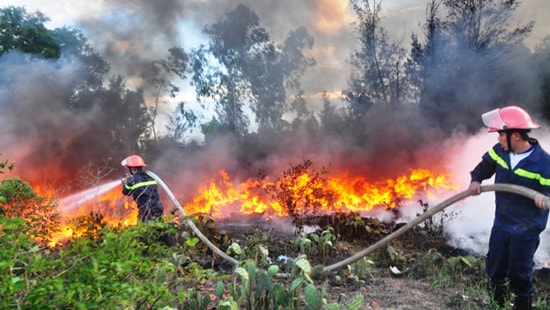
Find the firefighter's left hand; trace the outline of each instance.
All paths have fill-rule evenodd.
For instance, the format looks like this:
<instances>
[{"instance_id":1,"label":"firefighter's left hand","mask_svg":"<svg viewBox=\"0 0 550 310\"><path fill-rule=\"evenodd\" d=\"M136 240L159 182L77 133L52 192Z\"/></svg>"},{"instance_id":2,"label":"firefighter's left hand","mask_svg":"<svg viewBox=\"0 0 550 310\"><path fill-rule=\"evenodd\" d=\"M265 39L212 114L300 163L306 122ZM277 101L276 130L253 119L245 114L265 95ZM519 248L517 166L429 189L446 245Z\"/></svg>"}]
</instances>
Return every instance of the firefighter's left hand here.
<instances>
[{"instance_id":1,"label":"firefighter's left hand","mask_svg":"<svg viewBox=\"0 0 550 310\"><path fill-rule=\"evenodd\" d=\"M124 178L121 179L121 183L125 185L128 184L128 183L130 180L132 176L132 175L127 173Z\"/></svg>"},{"instance_id":2,"label":"firefighter's left hand","mask_svg":"<svg viewBox=\"0 0 550 310\"><path fill-rule=\"evenodd\" d=\"M539 208L544 209L548 209L549 206L547 204L548 197L542 194L537 194L534 199L535 205Z\"/></svg>"},{"instance_id":3,"label":"firefighter's left hand","mask_svg":"<svg viewBox=\"0 0 550 310\"><path fill-rule=\"evenodd\" d=\"M481 192L481 183L476 181L472 181L469 186L468 190L471 196L472 195L476 196L479 195Z\"/></svg>"}]
</instances>

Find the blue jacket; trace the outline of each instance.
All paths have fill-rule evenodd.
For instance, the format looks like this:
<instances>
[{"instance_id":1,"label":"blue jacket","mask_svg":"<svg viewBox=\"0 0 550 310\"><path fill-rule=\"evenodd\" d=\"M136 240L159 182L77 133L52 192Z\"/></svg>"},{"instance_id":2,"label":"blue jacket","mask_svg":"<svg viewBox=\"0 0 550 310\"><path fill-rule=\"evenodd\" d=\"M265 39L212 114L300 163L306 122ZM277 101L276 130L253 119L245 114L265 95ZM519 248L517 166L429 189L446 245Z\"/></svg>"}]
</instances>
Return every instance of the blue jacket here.
<instances>
[{"instance_id":1,"label":"blue jacket","mask_svg":"<svg viewBox=\"0 0 550 310\"><path fill-rule=\"evenodd\" d=\"M138 206L139 212L138 217L143 220L152 215L157 216L161 215L163 210L163 206L159 197L157 183L154 179L142 171L138 171L132 176L127 179L122 189L122 193L127 196L131 195Z\"/></svg>"},{"instance_id":2,"label":"blue jacket","mask_svg":"<svg viewBox=\"0 0 550 310\"><path fill-rule=\"evenodd\" d=\"M509 153L502 148L500 144L496 144L487 152L482 157L482 161L471 172L471 180L480 182L495 175L495 184L502 183L520 185L550 196L550 155L543 150L537 141L531 154L522 160L511 171L510 158ZM502 192L495 192L496 204L494 225L497 225L512 234L518 235L525 234L540 234L545 228L547 223L549 211L538 208L532 199L517 194Z\"/></svg>"}]
</instances>

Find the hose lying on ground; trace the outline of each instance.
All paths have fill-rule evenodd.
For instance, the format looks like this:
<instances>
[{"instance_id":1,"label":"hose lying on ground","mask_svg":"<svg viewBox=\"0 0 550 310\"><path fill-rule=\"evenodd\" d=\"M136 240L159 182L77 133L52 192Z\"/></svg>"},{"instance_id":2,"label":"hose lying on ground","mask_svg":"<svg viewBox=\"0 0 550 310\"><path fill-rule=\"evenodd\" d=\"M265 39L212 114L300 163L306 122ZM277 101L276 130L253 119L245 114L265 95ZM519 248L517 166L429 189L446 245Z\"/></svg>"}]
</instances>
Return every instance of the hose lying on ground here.
<instances>
[{"instance_id":1,"label":"hose lying on ground","mask_svg":"<svg viewBox=\"0 0 550 310\"><path fill-rule=\"evenodd\" d=\"M318 266L313 268L311 276L314 278L325 275L351 264L368 255L374 252L411 229L417 225L453 204L469 196L470 192L466 190L453 196L431 208L394 232L368 247L345 259L328 266ZM492 185L481 185L481 192L500 191L518 194L534 200L536 195L541 193L536 191L522 186L507 184L494 184ZM239 262L222 251L206 238L191 220L186 221L193 231L211 250L230 263L236 268ZM173 194L164 182L160 178L150 171L145 172L152 177L165 191L183 216L186 216L185 212ZM545 206L550 206L550 197L547 197ZM288 275L280 275L285 277Z\"/></svg>"},{"instance_id":2,"label":"hose lying on ground","mask_svg":"<svg viewBox=\"0 0 550 310\"><path fill-rule=\"evenodd\" d=\"M221 250L215 245L198 229L193 221L186 219L187 224L203 243L204 243L215 253L233 265L233 267L237 267L239 263L238 261L231 257ZM150 171L145 172L154 179L165 191L174 204L180 212L183 217L187 216L184 210L168 187L157 175Z\"/></svg>"}]
</instances>

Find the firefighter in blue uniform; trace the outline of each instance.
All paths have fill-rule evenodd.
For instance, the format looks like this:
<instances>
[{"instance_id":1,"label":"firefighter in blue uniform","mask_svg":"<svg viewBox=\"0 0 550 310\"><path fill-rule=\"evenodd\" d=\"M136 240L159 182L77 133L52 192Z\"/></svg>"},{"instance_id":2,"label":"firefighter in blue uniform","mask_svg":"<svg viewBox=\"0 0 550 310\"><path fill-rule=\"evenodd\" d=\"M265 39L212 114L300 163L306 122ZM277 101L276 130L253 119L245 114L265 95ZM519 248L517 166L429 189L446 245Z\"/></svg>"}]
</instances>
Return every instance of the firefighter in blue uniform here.
<instances>
[{"instance_id":1,"label":"firefighter in blue uniform","mask_svg":"<svg viewBox=\"0 0 550 310\"><path fill-rule=\"evenodd\" d=\"M537 140L528 136L531 129L539 128L526 111L516 106L508 106L482 114L483 124L489 128L489 132L498 132L498 143L482 156L482 160L471 172L471 182L468 189L471 195L479 195L481 182L495 175L495 183L515 184L532 189L540 193L533 200L513 193L495 192L495 216L490 237L486 263L486 270L491 286L494 301L501 307L510 297L509 293L514 293L514 309L532 309L534 255L540 240L539 235L546 228L549 212L546 205L546 196L550 195L550 156L542 149Z\"/></svg>"},{"instance_id":2,"label":"firefighter in blue uniform","mask_svg":"<svg viewBox=\"0 0 550 310\"><path fill-rule=\"evenodd\" d=\"M138 219L143 222L147 222L161 219L163 215L163 206L158 193L157 182L142 170L147 166L142 158L137 155L132 155L123 160L121 164L127 168L129 172L128 176L122 180L123 185L122 189L122 193L127 196L132 196L138 207Z\"/></svg>"}]
</instances>

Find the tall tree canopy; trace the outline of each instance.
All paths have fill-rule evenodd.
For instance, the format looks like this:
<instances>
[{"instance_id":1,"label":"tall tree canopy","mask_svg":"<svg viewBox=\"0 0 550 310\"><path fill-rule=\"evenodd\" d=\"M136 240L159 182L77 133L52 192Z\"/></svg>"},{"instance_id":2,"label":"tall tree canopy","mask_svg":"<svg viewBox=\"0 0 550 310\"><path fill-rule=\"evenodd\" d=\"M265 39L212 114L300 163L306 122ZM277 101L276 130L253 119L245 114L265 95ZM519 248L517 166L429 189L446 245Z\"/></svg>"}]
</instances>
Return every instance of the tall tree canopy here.
<instances>
[{"instance_id":1,"label":"tall tree canopy","mask_svg":"<svg viewBox=\"0 0 550 310\"><path fill-rule=\"evenodd\" d=\"M405 100L405 83L403 83L403 59L406 51L396 43L390 41L387 32L381 25L380 17L381 1L373 1L372 7L368 0L350 0L357 15L356 28L356 33L359 43L360 49L352 54L351 61L352 70L348 89L343 92L353 115L360 119L371 106L376 104L393 105Z\"/></svg>"},{"instance_id":2,"label":"tall tree canopy","mask_svg":"<svg viewBox=\"0 0 550 310\"><path fill-rule=\"evenodd\" d=\"M515 57L513 53L521 42L532 31L533 23L512 25L514 11L519 7L519 1L475 0L431 0L428 5L425 27L424 45L417 36L413 36L412 61L410 68L416 67L417 74L411 76L416 88L420 91L420 102L423 114L437 125L452 131L458 126L463 126L469 130L478 130L477 122L472 121L472 115L477 115L486 109L502 105L514 100L524 100L527 96L519 90L516 75L510 71L509 60ZM446 14L443 18L440 14Z\"/></svg>"},{"instance_id":3,"label":"tall tree canopy","mask_svg":"<svg viewBox=\"0 0 550 310\"><path fill-rule=\"evenodd\" d=\"M49 30L45 28L44 23L50 20L40 12L32 13L27 13L25 9L21 7L10 6L5 8L0 9L0 29L2 29L2 33L0 36L0 56L11 51L16 51L40 56L46 58L58 58L60 54L60 47Z\"/></svg>"},{"instance_id":4,"label":"tall tree canopy","mask_svg":"<svg viewBox=\"0 0 550 310\"><path fill-rule=\"evenodd\" d=\"M224 15L220 22L206 26L203 31L210 37L209 47L201 46L192 52L193 83L199 96L216 101L217 122L229 132L241 135L247 133L251 121L248 116L247 109L252 111L260 128L281 129L285 124L282 118L286 108L287 89L300 89L299 77L307 67L314 64L314 60L305 56L302 49L313 46L313 40L304 27L292 32L282 46L273 42L265 28L261 27L258 16L245 5L239 5L233 10Z\"/></svg>"}]
</instances>

